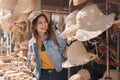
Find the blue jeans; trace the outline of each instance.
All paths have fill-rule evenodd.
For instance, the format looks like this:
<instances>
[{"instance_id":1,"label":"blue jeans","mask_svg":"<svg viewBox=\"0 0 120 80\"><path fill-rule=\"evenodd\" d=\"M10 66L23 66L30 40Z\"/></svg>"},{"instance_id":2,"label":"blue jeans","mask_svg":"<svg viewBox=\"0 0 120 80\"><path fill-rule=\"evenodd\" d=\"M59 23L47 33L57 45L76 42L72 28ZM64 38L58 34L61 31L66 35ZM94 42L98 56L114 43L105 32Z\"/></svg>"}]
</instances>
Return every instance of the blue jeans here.
<instances>
[{"instance_id":1,"label":"blue jeans","mask_svg":"<svg viewBox=\"0 0 120 80\"><path fill-rule=\"evenodd\" d=\"M41 75L40 80L67 80L67 72L65 75L65 72L63 76L61 72L58 72L54 70L46 70L42 69L41 71Z\"/></svg>"}]
</instances>

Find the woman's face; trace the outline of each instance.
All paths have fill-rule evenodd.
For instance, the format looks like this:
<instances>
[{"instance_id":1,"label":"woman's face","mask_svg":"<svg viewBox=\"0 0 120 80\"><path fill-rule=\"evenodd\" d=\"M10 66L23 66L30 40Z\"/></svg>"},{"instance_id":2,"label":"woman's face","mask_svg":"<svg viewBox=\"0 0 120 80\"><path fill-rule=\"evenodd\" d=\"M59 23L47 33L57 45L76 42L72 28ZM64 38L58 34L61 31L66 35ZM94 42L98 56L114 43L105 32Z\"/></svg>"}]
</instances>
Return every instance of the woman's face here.
<instances>
[{"instance_id":1,"label":"woman's face","mask_svg":"<svg viewBox=\"0 0 120 80\"><path fill-rule=\"evenodd\" d=\"M43 16L39 17L39 18L37 22L36 28L38 32L38 33L42 33L43 34L47 31L48 27L48 23L45 18L46 17Z\"/></svg>"}]
</instances>

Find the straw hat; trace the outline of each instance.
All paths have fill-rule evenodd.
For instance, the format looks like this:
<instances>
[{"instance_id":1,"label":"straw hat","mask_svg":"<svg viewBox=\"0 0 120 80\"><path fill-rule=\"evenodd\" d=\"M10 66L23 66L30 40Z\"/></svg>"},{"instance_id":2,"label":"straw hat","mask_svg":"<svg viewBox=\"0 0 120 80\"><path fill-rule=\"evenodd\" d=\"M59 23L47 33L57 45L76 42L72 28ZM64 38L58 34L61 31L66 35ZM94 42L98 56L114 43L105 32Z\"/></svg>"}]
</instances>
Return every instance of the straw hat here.
<instances>
[{"instance_id":1,"label":"straw hat","mask_svg":"<svg viewBox=\"0 0 120 80\"><path fill-rule=\"evenodd\" d=\"M14 9L14 8L16 5L18 1L19 0L0 0L0 7L1 9L5 9L9 10Z\"/></svg>"},{"instance_id":2,"label":"straw hat","mask_svg":"<svg viewBox=\"0 0 120 80\"><path fill-rule=\"evenodd\" d=\"M65 29L60 35L61 38L65 39L69 37L74 35L78 29L80 27L75 26L76 22L76 14L77 14L79 10L76 10L72 12L65 18L65 22L66 26L65 24Z\"/></svg>"},{"instance_id":3,"label":"straw hat","mask_svg":"<svg viewBox=\"0 0 120 80\"><path fill-rule=\"evenodd\" d=\"M76 16L79 11L80 10L75 10L69 14L65 19L66 28L73 24L76 24Z\"/></svg>"},{"instance_id":4,"label":"straw hat","mask_svg":"<svg viewBox=\"0 0 120 80\"><path fill-rule=\"evenodd\" d=\"M113 78L110 80L120 80L120 72L116 70L112 70L112 69L108 72L110 72L110 78ZM105 78L107 73L106 71L103 75L103 78L99 79L101 80L105 80Z\"/></svg>"},{"instance_id":5,"label":"straw hat","mask_svg":"<svg viewBox=\"0 0 120 80\"><path fill-rule=\"evenodd\" d=\"M60 35L61 38L66 39L69 37L73 36L74 35L75 35L79 28L79 27L75 25L72 25L67 28L65 28L65 29Z\"/></svg>"},{"instance_id":6,"label":"straw hat","mask_svg":"<svg viewBox=\"0 0 120 80\"><path fill-rule=\"evenodd\" d=\"M12 13L12 20L14 23L18 23L25 22L27 19L28 21L28 15L30 14L26 13L20 13L18 9L15 7Z\"/></svg>"},{"instance_id":7,"label":"straw hat","mask_svg":"<svg viewBox=\"0 0 120 80\"><path fill-rule=\"evenodd\" d=\"M68 79L71 80L84 80L86 79L82 79L84 78L79 74L78 73L73 75Z\"/></svg>"},{"instance_id":8,"label":"straw hat","mask_svg":"<svg viewBox=\"0 0 120 80\"><path fill-rule=\"evenodd\" d=\"M31 23L37 16L41 14L45 14L46 18L47 17L49 23L50 21L50 15L48 13L39 11L37 10L35 10L31 12L28 18L28 21L29 19Z\"/></svg>"},{"instance_id":9,"label":"straw hat","mask_svg":"<svg viewBox=\"0 0 120 80\"><path fill-rule=\"evenodd\" d=\"M88 53L86 49L82 43L83 42L78 41L74 41L76 42L72 43L68 49L67 54L68 59L64 62L63 62L62 66L65 68L76 66L81 65L83 65L96 58L97 57L93 54L92 53Z\"/></svg>"},{"instance_id":10,"label":"straw hat","mask_svg":"<svg viewBox=\"0 0 120 80\"><path fill-rule=\"evenodd\" d=\"M32 11L29 16L28 19L28 21L29 19L31 23L33 20L34 19L39 15L42 13L39 11Z\"/></svg>"},{"instance_id":11,"label":"straw hat","mask_svg":"<svg viewBox=\"0 0 120 80\"><path fill-rule=\"evenodd\" d=\"M86 69L80 69L79 72L73 75L68 79L71 80L87 80L91 79L91 77L89 71Z\"/></svg>"},{"instance_id":12,"label":"straw hat","mask_svg":"<svg viewBox=\"0 0 120 80\"><path fill-rule=\"evenodd\" d=\"M5 31L8 35L10 33L13 26L13 24L11 20L11 15L7 16L5 18L1 19L1 26L4 32Z\"/></svg>"},{"instance_id":13,"label":"straw hat","mask_svg":"<svg viewBox=\"0 0 120 80\"><path fill-rule=\"evenodd\" d=\"M37 2L37 0L18 0L18 4L16 6L20 13L28 13L35 9L35 6Z\"/></svg>"},{"instance_id":14,"label":"straw hat","mask_svg":"<svg viewBox=\"0 0 120 80\"><path fill-rule=\"evenodd\" d=\"M21 14L17 20L16 19L15 23L19 23L27 21L28 17L28 13L24 13L22 14Z\"/></svg>"},{"instance_id":15,"label":"straw hat","mask_svg":"<svg viewBox=\"0 0 120 80\"><path fill-rule=\"evenodd\" d=\"M76 25L79 26L79 30L76 32L75 39L78 39L80 41L86 41L98 36L99 35L106 30L112 26L114 20L115 14L111 13L113 14L108 15L104 15L96 5L97 4L91 4L93 5L89 5L85 7L78 12L76 16Z\"/></svg>"}]
</instances>

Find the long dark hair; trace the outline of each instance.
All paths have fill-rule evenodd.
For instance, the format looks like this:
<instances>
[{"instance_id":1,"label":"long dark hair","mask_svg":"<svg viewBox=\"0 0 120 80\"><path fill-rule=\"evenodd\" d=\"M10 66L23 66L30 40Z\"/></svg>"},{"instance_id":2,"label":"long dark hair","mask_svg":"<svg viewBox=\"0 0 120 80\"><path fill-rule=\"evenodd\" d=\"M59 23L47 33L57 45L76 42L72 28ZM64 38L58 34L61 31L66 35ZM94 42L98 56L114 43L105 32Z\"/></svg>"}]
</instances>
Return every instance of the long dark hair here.
<instances>
[{"instance_id":1,"label":"long dark hair","mask_svg":"<svg viewBox=\"0 0 120 80\"><path fill-rule=\"evenodd\" d=\"M36 39L38 36L38 32L35 27L36 27L37 22L39 18L39 17L43 16L46 20L48 24L48 29L45 34L47 35L47 36L46 40L50 40L51 38L58 46L58 43L54 32L51 26L50 27L50 23L46 15L42 13L36 17L37 18L33 19L32 23L32 27L31 30L33 34L33 35Z\"/></svg>"}]
</instances>

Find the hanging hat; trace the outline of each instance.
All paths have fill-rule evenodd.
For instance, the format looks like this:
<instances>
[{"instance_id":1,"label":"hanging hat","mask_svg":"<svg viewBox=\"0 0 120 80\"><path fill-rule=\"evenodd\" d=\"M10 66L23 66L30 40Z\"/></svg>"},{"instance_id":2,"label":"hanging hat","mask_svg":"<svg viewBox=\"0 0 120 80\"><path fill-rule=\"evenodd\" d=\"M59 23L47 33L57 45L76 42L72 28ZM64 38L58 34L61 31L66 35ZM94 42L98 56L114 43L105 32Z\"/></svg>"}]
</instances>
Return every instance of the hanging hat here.
<instances>
[{"instance_id":1,"label":"hanging hat","mask_svg":"<svg viewBox=\"0 0 120 80\"><path fill-rule=\"evenodd\" d=\"M68 79L70 80L90 80L91 78L89 71L86 69L80 69L79 72L73 75Z\"/></svg>"},{"instance_id":2,"label":"hanging hat","mask_svg":"<svg viewBox=\"0 0 120 80\"><path fill-rule=\"evenodd\" d=\"M19 23L16 23L15 26L18 27L23 28L23 30L26 26L27 28L27 23L23 22Z\"/></svg>"},{"instance_id":3,"label":"hanging hat","mask_svg":"<svg viewBox=\"0 0 120 80\"><path fill-rule=\"evenodd\" d=\"M18 0L0 0L0 8L3 9L11 10L14 9L14 8L16 5L17 4Z\"/></svg>"},{"instance_id":4,"label":"hanging hat","mask_svg":"<svg viewBox=\"0 0 120 80\"><path fill-rule=\"evenodd\" d=\"M28 13L24 13L22 14L21 14L17 20L16 19L15 23L19 23L27 21L28 17Z\"/></svg>"},{"instance_id":5,"label":"hanging hat","mask_svg":"<svg viewBox=\"0 0 120 80\"><path fill-rule=\"evenodd\" d=\"M82 43L83 42L78 41L74 41L76 42L72 43L68 49L67 54L68 59L64 62L63 62L62 66L65 68L76 66L81 65L83 65L96 58L96 56L92 53L88 53L86 49Z\"/></svg>"},{"instance_id":6,"label":"hanging hat","mask_svg":"<svg viewBox=\"0 0 120 80\"><path fill-rule=\"evenodd\" d=\"M37 1L38 0L18 0L18 4L16 6L20 13L28 13L35 9L35 8Z\"/></svg>"},{"instance_id":7,"label":"hanging hat","mask_svg":"<svg viewBox=\"0 0 120 80\"><path fill-rule=\"evenodd\" d=\"M13 24L11 20L11 15L6 16L5 18L1 19L1 26L4 32L6 32L8 35L11 31L13 26Z\"/></svg>"},{"instance_id":8,"label":"hanging hat","mask_svg":"<svg viewBox=\"0 0 120 80\"><path fill-rule=\"evenodd\" d=\"M79 27L75 25L72 25L67 28L65 28L65 29L60 35L61 38L66 39L69 37L70 37L76 34L76 33L79 28Z\"/></svg>"},{"instance_id":9,"label":"hanging hat","mask_svg":"<svg viewBox=\"0 0 120 80\"><path fill-rule=\"evenodd\" d=\"M99 35L106 30L112 26L114 20L115 14L111 13L113 14L108 15L104 15L96 5L97 4L91 4L93 5L89 5L85 7L77 13L76 18L76 25L79 26L79 30L76 32L75 39L78 39L80 41L86 41L98 36Z\"/></svg>"},{"instance_id":10,"label":"hanging hat","mask_svg":"<svg viewBox=\"0 0 120 80\"><path fill-rule=\"evenodd\" d=\"M79 11L80 10L75 10L69 14L65 19L66 28L67 27L68 27L73 24L76 24L76 16Z\"/></svg>"},{"instance_id":11,"label":"hanging hat","mask_svg":"<svg viewBox=\"0 0 120 80\"><path fill-rule=\"evenodd\" d=\"M76 14L77 14L79 10L76 10L72 12L65 18L65 29L60 35L61 38L65 39L69 37L74 35L78 29L80 27L75 26L76 22Z\"/></svg>"},{"instance_id":12,"label":"hanging hat","mask_svg":"<svg viewBox=\"0 0 120 80\"><path fill-rule=\"evenodd\" d=\"M120 80L120 72L119 71L110 69L109 74L110 72L110 76L108 77L113 78L109 80ZM99 79L101 80L105 80L105 78L107 75L107 71L103 74L103 78Z\"/></svg>"},{"instance_id":13,"label":"hanging hat","mask_svg":"<svg viewBox=\"0 0 120 80\"><path fill-rule=\"evenodd\" d=\"M28 13L20 13L18 9L15 7L12 13L12 20L14 23L18 23L25 22L27 19L28 21Z\"/></svg>"},{"instance_id":14,"label":"hanging hat","mask_svg":"<svg viewBox=\"0 0 120 80\"><path fill-rule=\"evenodd\" d=\"M82 79L84 78L79 74L78 73L73 75L68 79L71 80L84 80L86 79Z\"/></svg>"},{"instance_id":15,"label":"hanging hat","mask_svg":"<svg viewBox=\"0 0 120 80\"><path fill-rule=\"evenodd\" d=\"M91 77L89 71L86 69L80 69L78 73L79 74L85 79L83 80L91 80Z\"/></svg>"}]
</instances>

